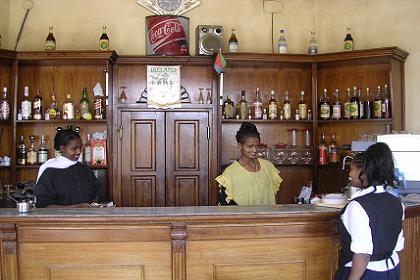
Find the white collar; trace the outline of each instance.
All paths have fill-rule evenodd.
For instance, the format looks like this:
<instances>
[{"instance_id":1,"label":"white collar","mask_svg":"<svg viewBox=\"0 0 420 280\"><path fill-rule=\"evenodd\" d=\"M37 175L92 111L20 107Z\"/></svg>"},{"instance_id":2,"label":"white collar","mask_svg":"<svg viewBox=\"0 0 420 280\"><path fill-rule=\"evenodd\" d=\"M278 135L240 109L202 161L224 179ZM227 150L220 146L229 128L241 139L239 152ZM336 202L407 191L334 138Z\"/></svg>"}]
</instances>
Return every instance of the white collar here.
<instances>
[{"instance_id":1,"label":"white collar","mask_svg":"<svg viewBox=\"0 0 420 280\"><path fill-rule=\"evenodd\" d=\"M377 186L376 187L376 191L374 186L371 186L365 189L361 189L352 195L351 200L358 197L363 196L367 194L374 193L381 193L385 192L385 189L383 185L379 185Z\"/></svg>"},{"instance_id":2,"label":"white collar","mask_svg":"<svg viewBox=\"0 0 420 280\"><path fill-rule=\"evenodd\" d=\"M64 169L69 167L78 163L78 161L73 161L63 156L58 156L58 157L50 159L42 165L41 165L38 173L37 180L38 181L43 172L48 168L53 168Z\"/></svg>"}]
</instances>

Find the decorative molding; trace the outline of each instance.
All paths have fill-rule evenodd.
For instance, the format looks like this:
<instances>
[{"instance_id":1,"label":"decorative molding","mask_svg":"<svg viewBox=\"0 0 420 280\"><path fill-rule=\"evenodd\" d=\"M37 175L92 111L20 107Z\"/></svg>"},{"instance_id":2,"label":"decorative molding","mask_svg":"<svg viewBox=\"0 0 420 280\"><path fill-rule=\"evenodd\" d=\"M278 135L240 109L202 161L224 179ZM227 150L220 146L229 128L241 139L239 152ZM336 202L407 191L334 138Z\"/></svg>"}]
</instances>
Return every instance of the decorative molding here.
<instances>
[{"instance_id":1,"label":"decorative molding","mask_svg":"<svg viewBox=\"0 0 420 280\"><path fill-rule=\"evenodd\" d=\"M187 235L186 230L186 223L182 222L176 222L172 224L171 228L172 250L172 280L186 280L186 239Z\"/></svg>"}]
</instances>

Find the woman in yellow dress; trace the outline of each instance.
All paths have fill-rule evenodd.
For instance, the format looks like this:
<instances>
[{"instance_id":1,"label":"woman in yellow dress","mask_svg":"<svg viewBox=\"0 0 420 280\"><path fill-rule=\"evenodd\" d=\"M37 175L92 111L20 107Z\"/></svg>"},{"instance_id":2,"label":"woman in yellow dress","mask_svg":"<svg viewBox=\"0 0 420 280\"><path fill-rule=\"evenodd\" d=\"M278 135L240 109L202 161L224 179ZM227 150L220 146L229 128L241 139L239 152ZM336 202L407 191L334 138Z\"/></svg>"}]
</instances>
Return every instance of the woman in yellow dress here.
<instances>
[{"instance_id":1,"label":"woman in yellow dress","mask_svg":"<svg viewBox=\"0 0 420 280\"><path fill-rule=\"evenodd\" d=\"M257 158L257 150L260 143L260 135L255 125L248 122L244 122L236 134L236 139L240 147L240 158L227 167L222 174L215 179L219 184L219 203L222 205L275 205L276 201L275 196L282 181L278 170L270 161Z\"/></svg>"}]
</instances>

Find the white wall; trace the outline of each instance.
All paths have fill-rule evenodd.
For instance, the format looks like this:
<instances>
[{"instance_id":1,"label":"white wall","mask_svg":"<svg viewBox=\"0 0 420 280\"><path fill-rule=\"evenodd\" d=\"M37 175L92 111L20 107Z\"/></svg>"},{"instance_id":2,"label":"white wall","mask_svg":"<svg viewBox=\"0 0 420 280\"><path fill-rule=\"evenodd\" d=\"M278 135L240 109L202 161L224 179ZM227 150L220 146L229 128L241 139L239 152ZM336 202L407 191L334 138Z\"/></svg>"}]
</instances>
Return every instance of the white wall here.
<instances>
[{"instance_id":1,"label":"white wall","mask_svg":"<svg viewBox=\"0 0 420 280\"><path fill-rule=\"evenodd\" d=\"M9 4L10 0L0 0L0 34L2 38L1 48L9 48L8 36L9 28Z\"/></svg>"},{"instance_id":2,"label":"white wall","mask_svg":"<svg viewBox=\"0 0 420 280\"><path fill-rule=\"evenodd\" d=\"M277 40L279 27L286 27L290 53L305 53L310 30L316 31L320 52L341 51L347 26L351 26L356 49L390 46L399 46L410 53L405 65L406 105L406 128L413 132L420 133L420 121L416 121L416 107L420 107L420 79L416 79L416 73L420 68L420 0L283 0L283 11L279 14L274 15L274 39ZM144 29L145 17L152 14L132 0L33 0L34 6L29 15L18 50L43 50L45 38L48 32L48 25L54 25L54 34L57 40L57 50L81 49L97 49L102 24L108 26L111 48L122 54L145 55L145 34ZM241 51L256 52L271 52L271 14L263 13L263 0L201 0L202 5L186 14L190 19L190 53L195 55L195 27L200 24L216 24L223 25L229 36L231 27L236 27ZM13 47L25 11L22 5L23 0L0 0L2 4L10 1L8 34L9 48ZM0 4L0 16L4 14L3 8L8 6ZM0 20L0 33L3 25Z\"/></svg>"}]
</instances>

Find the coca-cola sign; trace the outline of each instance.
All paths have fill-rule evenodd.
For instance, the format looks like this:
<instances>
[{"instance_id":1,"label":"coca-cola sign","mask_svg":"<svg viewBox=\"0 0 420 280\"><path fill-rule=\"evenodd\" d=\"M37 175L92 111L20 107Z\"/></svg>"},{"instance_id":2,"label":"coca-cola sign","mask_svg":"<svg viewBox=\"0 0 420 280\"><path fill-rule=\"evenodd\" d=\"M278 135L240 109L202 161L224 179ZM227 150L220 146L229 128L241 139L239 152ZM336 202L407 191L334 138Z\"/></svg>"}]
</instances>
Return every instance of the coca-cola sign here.
<instances>
[{"instance_id":1,"label":"coca-cola sign","mask_svg":"<svg viewBox=\"0 0 420 280\"><path fill-rule=\"evenodd\" d=\"M188 55L188 34L189 29L188 27L189 19L185 17L175 16L150 16L146 18L146 33L147 55Z\"/></svg>"}]
</instances>

